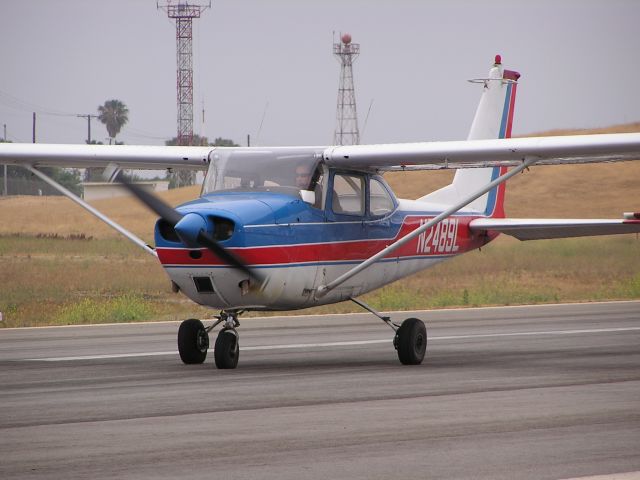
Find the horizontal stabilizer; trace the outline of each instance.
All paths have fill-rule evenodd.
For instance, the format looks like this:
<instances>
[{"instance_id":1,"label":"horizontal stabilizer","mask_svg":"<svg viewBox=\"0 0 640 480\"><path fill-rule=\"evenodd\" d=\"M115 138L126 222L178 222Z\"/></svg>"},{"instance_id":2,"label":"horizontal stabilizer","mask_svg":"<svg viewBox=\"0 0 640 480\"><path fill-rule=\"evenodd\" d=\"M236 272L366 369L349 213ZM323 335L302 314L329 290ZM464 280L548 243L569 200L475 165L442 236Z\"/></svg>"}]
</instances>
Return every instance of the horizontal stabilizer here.
<instances>
[{"instance_id":1,"label":"horizontal stabilizer","mask_svg":"<svg viewBox=\"0 0 640 480\"><path fill-rule=\"evenodd\" d=\"M486 232L498 232L512 236L520 240L531 240L588 236L634 233L640 232L640 220L577 219L519 219L513 218L507 219L485 218L478 218L470 222L469 228L473 233Z\"/></svg>"}]
</instances>

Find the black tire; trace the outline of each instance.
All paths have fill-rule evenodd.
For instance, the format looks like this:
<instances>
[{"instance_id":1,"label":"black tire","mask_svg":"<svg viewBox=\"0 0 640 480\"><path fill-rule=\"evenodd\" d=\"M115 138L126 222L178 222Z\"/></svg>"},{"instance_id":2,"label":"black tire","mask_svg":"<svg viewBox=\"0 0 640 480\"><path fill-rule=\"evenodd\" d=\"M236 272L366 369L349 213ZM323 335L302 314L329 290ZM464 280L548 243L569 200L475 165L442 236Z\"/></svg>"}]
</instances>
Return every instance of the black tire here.
<instances>
[{"instance_id":1,"label":"black tire","mask_svg":"<svg viewBox=\"0 0 640 480\"><path fill-rule=\"evenodd\" d=\"M216 340L214 351L215 365L220 369L233 369L237 367L239 356L239 343L236 331L228 329L220 331Z\"/></svg>"},{"instance_id":2,"label":"black tire","mask_svg":"<svg viewBox=\"0 0 640 480\"><path fill-rule=\"evenodd\" d=\"M404 321L398 329L394 340L394 344L396 348L400 362L405 365L418 365L422 363L426 352L427 340L427 334L425 324L421 320L414 318L409 318Z\"/></svg>"},{"instance_id":3,"label":"black tire","mask_svg":"<svg viewBox=\"0 0 640 480\"><path fill-rule=\"evenodd\" d=\"M181 322L178 333L178 348L181 360L186 364L202 364L206 358L209 345L209 337L201 321L196 319L189 319Z\"/></svg>"}]
</instances>

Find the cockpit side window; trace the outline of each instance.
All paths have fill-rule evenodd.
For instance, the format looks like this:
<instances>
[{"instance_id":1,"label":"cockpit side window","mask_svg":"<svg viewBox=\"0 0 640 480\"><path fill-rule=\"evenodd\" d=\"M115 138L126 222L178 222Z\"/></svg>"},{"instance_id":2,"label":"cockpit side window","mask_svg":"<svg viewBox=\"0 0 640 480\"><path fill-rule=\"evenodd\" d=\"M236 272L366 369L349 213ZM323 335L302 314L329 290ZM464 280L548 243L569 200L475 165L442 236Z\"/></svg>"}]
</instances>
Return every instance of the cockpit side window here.
<instances>
[{"instance_id":1,"label":"cockpit side window","mask_svg":"<svg viewBox=\"0 0 640 480\"><path fill-rule=\"evenodd\" d=\"M335 173L333 181L332 203L331 207L334 214L339 214L356 215L363 216L365 212L365 181L363 176L355 174Z\"/></svg>"},{"instance_id":2,"label":"cockpit side window","mask_svg":"<svg viewBox=\"0 0 640 480\"><path fill-rule=\"evenodd\" d=\"M203 184L202 195L216 192L278 192L298 196L300 190L313 190L314 185L314 176L323 153L318 147L277 147L267 148L245 147L219 147L209 154L209 168Z\"/></svg>"}]
</instances>

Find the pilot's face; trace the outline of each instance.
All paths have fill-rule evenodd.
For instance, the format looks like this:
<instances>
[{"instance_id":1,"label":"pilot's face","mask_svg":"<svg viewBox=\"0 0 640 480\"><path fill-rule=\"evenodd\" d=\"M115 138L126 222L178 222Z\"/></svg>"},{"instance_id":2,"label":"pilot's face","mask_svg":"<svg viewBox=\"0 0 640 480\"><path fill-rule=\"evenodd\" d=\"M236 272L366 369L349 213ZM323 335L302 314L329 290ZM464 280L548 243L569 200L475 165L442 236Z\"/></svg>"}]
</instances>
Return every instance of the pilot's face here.
<instances>
[{"instance_id":1,"label":"pilot's face","mask_svg":"<svg viewBox=\"0 0 640 480\"><path fill-rule=\"evenodd\" d=\"M303 189L307 189L309 186L311 178L311 174L306 166L300 166L296 168L295 177L296 187Z\"/></svg>"}]
</instances>

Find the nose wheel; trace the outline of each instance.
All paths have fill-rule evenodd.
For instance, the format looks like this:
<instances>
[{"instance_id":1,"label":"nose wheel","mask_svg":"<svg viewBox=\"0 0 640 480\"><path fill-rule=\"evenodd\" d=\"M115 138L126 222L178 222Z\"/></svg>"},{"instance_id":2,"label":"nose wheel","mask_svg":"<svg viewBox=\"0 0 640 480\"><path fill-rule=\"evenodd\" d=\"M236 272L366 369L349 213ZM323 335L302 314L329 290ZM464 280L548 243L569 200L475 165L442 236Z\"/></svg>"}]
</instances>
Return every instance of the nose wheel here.
<instances>
[{"instance_id":1,"label":"nose wheel","mask_svg":"<svg viewBox=\"0 0 640 480\"><path fill-rule=\"evenodd\" d=\"M200 320L194 319L189 319L182 322L178 332L178 349L181 360L186 364L200 364L205 361L209 345L209 333L220 323L224 324L215 341L214 356L216 367L220 369L233 369L237 367L239 356L239 336L236 329L240 324L237 318L241 311L226 312L222 311L214 324L206 328Z\"/></svg>"},{"instance_id":2,"label":"nose wheel","mask_svg":"<svg viewBox=\"0 0 640 480\"><path fill-rule=\"evenodd\" d=\"M238 334L235 329L222 329L219 333L215 343L214 354L215 364L218 369L233 369L237 367L239 356L239 343Z\"/></svg>"}]
</instances>

